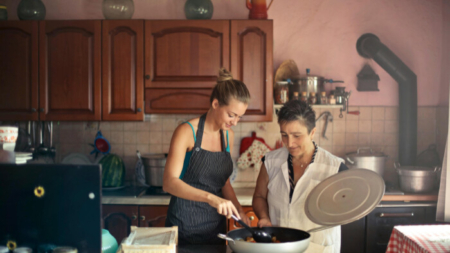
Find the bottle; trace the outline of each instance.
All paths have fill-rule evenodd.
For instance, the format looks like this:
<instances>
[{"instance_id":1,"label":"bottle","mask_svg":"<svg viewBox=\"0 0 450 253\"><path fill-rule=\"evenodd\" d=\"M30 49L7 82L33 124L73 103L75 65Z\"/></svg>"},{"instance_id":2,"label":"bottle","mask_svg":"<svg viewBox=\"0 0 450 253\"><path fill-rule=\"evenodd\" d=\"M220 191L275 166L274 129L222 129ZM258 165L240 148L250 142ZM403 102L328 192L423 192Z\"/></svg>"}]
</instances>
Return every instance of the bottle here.
<instances>
[{"instance_id":1,"label":"bottle","mask_svg":"<svg viewBox=\"0 0 450 253\"><path fill-rule=\"evenodd\" d=\"M309 104L313 105L316 104L317 100L316 94L315 92L311 92L309 98Z\"/></svg>"},{"instance_id":2,"label":"bottle","mask_svg":"<svg viewBox=\"0 0 450 253\"><path fill-rule=\"evenodd\" d=\"M298 92L293 92L293 95L292 100L299 100Z\"/></svg>"},{"instance_id":3,"label":"bottle","mask_svg":"<svg viewBox=\"0 0 450 253\"><path fill-rule=\"evenodd\" d=\"M305 92L301 92L301 95L300 100L307 103L308 101L307 93Z\"/></svg>"},{"instance_id":4,"label":"bottle","mask_svg":"<svg viewBox=\"0 0 450 253\"><path fill-rule=\"evenodd\" d=\"M336 98L335 100L334 95L330 95L329 102L330 105L335 105L336 103Z\"/></svg>"},{"instance_id":5,"label":"bottle","mask_svg":"<svg viewBox=\"0 0 450 253\"><path fill-rule=\"evenodd\" d=\"M321 92L320 100L320 104L328 104L328 100L326 94L326 92L324 91Z\"/></svg>"}]
</instances>

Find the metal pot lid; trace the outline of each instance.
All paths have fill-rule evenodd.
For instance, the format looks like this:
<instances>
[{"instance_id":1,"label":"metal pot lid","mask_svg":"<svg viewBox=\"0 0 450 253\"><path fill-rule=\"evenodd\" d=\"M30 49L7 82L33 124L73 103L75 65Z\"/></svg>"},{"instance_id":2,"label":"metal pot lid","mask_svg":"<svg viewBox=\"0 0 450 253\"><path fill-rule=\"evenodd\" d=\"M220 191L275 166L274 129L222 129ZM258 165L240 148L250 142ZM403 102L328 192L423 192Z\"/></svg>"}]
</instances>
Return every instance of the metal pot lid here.
<instances>
[{"instance_id":1,"label":"metal pot lid","mask_svg":"<svg viewBox=\"0 0 450 253\"><path fill-rule=\"evenodd\" d=\"M365 169L353 169L341 172L330 177L319 183L308 195L305 205L305 212L308 218L316 224L328 226L343 225L357 220L369 214L379 203L384 195L385 189L385 184L383 179L376 172Z\"/></svg>"},{"instance_id":2,"label":"metal pot lid","mask_svg":"<svg viewBox=\"0 0 450 253\"><path fill-rule=\"evenodd\" d=\"M351 152L346 154L347 156L352 157L388 157L382 152L377 152L371 149L372 148L368 148L362 147L364 148L358 148L356 152Z\"/></svg>"}]
</instances>

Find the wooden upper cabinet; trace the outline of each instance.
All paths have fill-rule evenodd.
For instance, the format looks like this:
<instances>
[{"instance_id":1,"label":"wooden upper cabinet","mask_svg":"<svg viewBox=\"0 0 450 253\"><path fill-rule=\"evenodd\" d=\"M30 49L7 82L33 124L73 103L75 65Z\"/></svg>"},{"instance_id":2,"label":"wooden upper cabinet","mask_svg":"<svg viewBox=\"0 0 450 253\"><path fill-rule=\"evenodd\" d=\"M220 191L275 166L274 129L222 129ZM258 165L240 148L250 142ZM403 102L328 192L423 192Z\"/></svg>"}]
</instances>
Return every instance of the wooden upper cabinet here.
<instances>
[{"instance_id":1,"label":"wooden upper cabinet","mask_svg":"<svg viewBox=\"0 0 450 253\"><path fill-rule=\"evenodd\" d=\"M180 21L145 21L145 88L211 88L216 84L218 71L222 67L229 69L229 21L223 20L184 20Z\"/></svg>"},{"instance_id":2,"label":"wooden upper cabinet","mask_svg":"<svg viewBox=\"0 0 450 253\"><path fill-rule=\"evenodd\" d=\"M0 120L38 120L38 25L38 21L2 21L0 24L0 114Z\"/></svg>"},{"instance_id":3,"label":"wooden upper cabinet","mask_svg":"<svg viewBox=\"0 0 450 253\"><path fill-rule=\"evenodd\" d=\"M110 21L102 21L102 92L102 120L138 120L142 121L144 117L144 110L143 105L144 99L143 86L144 74L143 76L144 58L144 20L112 20Z\"/></svg>"},{"instance_id":4,"label":"wooden upper cabinet","mask_svg":"<svg viewBox=\"0 0 450 253\"><path fill-rule=\"evenodd\" d=\"M83 20L76 21L41 21L39 32L39 62L40 112L40 120L81 120L85 121L94 120L101 120L101 21Z\"/></svg>"},{"instance_id":5,"label":"wooden upper cabinet","mask_svg":"<svg viewBox=\"0 0 450 253\"><path fill-rule=\"evenodd\" d=\"M231 71L234 78L243 81L247 86L250 92L251 100L245 115L242 121L271 121L273 112L273 20L231 20Z\"/></svg>"}]
</instances>

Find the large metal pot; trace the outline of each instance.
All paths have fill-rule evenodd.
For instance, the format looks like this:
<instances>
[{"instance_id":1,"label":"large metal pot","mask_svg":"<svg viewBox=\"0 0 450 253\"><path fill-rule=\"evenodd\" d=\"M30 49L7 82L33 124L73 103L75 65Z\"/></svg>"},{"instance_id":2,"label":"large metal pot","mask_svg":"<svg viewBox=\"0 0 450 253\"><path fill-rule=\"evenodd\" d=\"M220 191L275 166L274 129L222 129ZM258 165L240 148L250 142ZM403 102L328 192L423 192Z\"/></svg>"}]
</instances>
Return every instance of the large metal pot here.
<instances>
[{"instance_id":1,"label":"large metal pot","mask_svg":"<svg viewBox=\"0 0 450 253\"><path fill-rule=\"evenodd\" d=\"M163 178L164 170L166 162L166 155L164 154L153 154L149 155L142 155L141 157L143 162L146 180L147 184L151 186L162 187L163 185Z\"/></svg>"},{"instance_id":2,"label":"large metal pot","mask_svg":"<svg viewBox=\"0 0 450 253\"><path fill-rule=\"evenodd\" d=\"M439 167L432 168L416 166L402 166L398 163L394 163L394 166L397 170L399 177L400 186L401 190L411 193L423 193L432 191L435 187L437 182L437 176L439 173L441 168Z\"/></svg>"},{"instance_id":3,"label":"large metal pot","mask_svg":"<svg viewBox=\"0 0 450 253\"><path fill-rule=\"evenodd\" d=\"M234 252L241 253L271 253L275 252L292 253L299 253L303 252L308 248L310 240L310 234L304 231L296 229L279 227L263 227L262 230L267 233L272 235L276 235L276 238L282 243L256 243L246 242L245 239L252 236L251 232L244 228L233 230L227 233L227 236L233 239L235 243L229 242L228 244ZM254 229L260 229L255 227Z\"/></svg>"},{"instance_id":4,"label":"large metal pot","mask_svg":"<svg viewBox=\"0 0 450 253\"><path fill-rule=\"evenodd\" d=\"M381 176L383 176L386 159L389 157L381 152L376 152L369 148L358 148L356 152L346 153L346 161L350 168L362 168L371 170L377 172Z\"/></svg>"}]
</instances>

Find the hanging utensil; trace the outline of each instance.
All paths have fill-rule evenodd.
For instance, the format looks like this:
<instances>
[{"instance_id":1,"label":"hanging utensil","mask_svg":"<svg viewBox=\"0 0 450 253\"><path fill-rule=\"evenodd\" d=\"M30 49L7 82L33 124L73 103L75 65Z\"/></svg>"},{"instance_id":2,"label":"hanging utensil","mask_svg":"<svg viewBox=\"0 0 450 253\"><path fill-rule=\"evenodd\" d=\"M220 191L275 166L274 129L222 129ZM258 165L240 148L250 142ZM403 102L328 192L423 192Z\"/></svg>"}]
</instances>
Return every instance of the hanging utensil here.
<instances>
[{"instance_id":1,"label":"hanging utensil","mask_svg":"<svg viewBox=\"0 0 450 253\"><path fill-rule=\"evenodd\" d=\"M251 232L255 241L261 243L268 243L272 242L272 236L261 230L255 230L246 224L240 219L238 219L235 215L231 215L233 219L243 226L244 227L249 231Z\"/></svg>"},{"instance_id":2,"label":"hanging utensil","mask_svg":"<svg viewBox=\"0 0 450 253\"><path fill-rule=\"evenodd\" d=\"M46 155L48 150L44 143L44 134L45 122L40 122L40 144L38 150L38 152L42 155Z\"/></svg>"},{"instance_id":3,"label":"hanging utensil","mask_svg":"<svg viewBox=\"0 0 450 253\"><path fill-rule=\"evenodd\" d=\"M316 120L317 123L323 116L324 118L325 114L327 118L326 119L324 129L322 135L323 138L327 140L328 140L328 139L325 134L326 134L326 133L328 122L332 122L333 120L333 118L332 114L328 111L326 111L322 113Z\"/></svg>"},{"instance_id":4,"label":"hanging utensil","mask_svg":"<svg viewBox=\"0 0 450 253\"><path fill-rule=\"evenodd\" d=\"M50 121L48 127L49 125L49 152L48 152L50 157L53 158L54 158L56 153L56 149L53 145L53 121Z\"/></svg>"}]
</instances>

